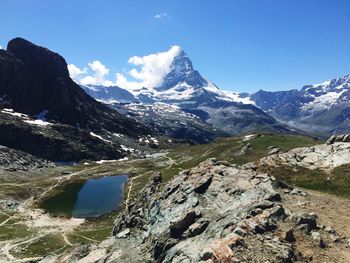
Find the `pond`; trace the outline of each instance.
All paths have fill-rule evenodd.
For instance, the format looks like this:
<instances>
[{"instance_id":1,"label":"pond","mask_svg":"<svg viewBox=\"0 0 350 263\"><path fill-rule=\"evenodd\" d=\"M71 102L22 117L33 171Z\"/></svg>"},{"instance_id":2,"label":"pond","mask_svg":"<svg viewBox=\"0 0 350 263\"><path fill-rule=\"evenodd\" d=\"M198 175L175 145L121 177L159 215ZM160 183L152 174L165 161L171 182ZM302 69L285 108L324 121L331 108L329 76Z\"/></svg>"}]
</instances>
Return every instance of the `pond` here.
<instances>
[{"instance_id":1,"label":"pond","mask_svg":"<svg viewBox=\"0 0 350 263\"><path fill-rule=\"evenodd\" d=\"M80 218L87 218L96 217L116 210L120 205L124 197L124 187L129 177L125 175L119 175L117 176L108 176L95 179L90 179L86 181L75 182L65 185L61 192L43 201L40 205L41 208L50 213L55 215L59 215Z\"/></svg>"}]
</instances>

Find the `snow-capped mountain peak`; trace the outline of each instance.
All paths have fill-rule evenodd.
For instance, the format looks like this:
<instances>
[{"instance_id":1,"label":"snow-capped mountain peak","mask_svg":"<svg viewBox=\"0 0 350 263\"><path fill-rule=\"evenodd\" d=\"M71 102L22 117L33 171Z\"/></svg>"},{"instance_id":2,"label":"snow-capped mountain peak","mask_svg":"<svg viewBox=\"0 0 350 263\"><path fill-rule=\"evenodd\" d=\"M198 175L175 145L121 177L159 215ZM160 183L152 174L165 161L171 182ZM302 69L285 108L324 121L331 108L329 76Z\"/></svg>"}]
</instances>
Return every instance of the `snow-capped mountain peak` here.
<instances>
[{"instance_id":1,"label":"snow-capped mountain peak","mask_svg":"<svg viewBox=\"0 0 350 263\"><path fill-rule=\"evenodd\" d=\"M254 104L253 101L248 98L241 97L239 93L228 91L222 91L212 82L204 78L194 67L192 62L189 57L181 47L177 46L173 46L169 51L157 54L162 56L161 61L167 61L163 64L166 68L164 77L156 87L145 87L135 90L130 90L141 102L148 103L156 102L175 103L198 103L198 101L215 101L234 102L246 104Z\"/></svg>"},{"instance_id":2,"label":"snow-capped mountain peak","mask_svg":"<svg viewBox=\"0 0 350 263\"><path fill-rule=\"evenodd\" d=\"M187 54L178 46L178 52L174 58L170 67L169 71L165 77L162 83L157 88L158 91L163 91L182 83L186 83L194 88L200 88L206 86L208 83L199 73L198 71L194 70L193 65Z\"/></svg>"}]
</instances>

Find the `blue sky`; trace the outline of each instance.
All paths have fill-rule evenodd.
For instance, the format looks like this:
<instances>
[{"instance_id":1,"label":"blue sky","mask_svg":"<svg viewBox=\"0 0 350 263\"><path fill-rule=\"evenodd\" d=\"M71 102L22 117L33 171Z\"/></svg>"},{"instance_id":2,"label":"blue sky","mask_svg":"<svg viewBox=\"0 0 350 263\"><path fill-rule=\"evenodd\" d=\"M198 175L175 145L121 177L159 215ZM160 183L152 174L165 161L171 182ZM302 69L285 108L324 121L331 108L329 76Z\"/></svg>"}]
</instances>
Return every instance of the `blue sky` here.
<instances>
[{"instance_id":1,"label":"blue sky","mask_svg":"<svg viewBox=\"0 0 350 263\"><path fill-rule=\"evenodd\" d=\"M259 89L274 90L299 88L305 84L322 82L327 79L350 74L350 1L346 0L224 0L209 1L205 0L149 0L145 1L127 0L123 1L113 0L85 1L75 0L2 0L0 14L0 45L4 47L11 38L20 36L59 53L65 57L68 63L72 63L81 68L87 67L88 63L97 60L104 64L110 70L108 77L113 81L117 72L125 72L130 66L127 62L129 58L135 55L141 56L160 51L165 51L175 44L181 46L191 58L196 69L223 89L244 92L251 92Z\"/></svg>"}]
</instances>

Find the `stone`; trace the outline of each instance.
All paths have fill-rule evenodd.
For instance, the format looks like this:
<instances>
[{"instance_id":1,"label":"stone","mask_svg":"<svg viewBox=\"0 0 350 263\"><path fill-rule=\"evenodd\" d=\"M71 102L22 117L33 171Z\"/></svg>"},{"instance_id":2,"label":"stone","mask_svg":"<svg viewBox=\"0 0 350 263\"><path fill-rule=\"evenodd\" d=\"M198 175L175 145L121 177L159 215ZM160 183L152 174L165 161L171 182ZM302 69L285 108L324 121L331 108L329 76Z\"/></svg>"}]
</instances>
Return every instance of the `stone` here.
<instances>
[{"instance_id":1,"label":"stone","mask_svg":"<svg viewBox=\"0 0 350 263\"><path fill-rule=\"evenodd\" d=\"M209 221L204 219L200 219L195 223L191 225L190 224L189 231L191 235L191 236L195 236L199 235L205 231L205 230L209 224Z\"/></svg>"},{"instance_id":2,"label":"stone","mask_svg":"<svg viewBox=\"0 0 350 263\"><path fill-rule=\"evenodd\" d=\"M318 246L321 248L325 248L326 246L326 245L319 232L315 231L311 233L311 237L316 241Z\"/></svg>"},{"instance_id":3,"label":"stone","mask_svg":"<svg viewBox=\"0 0 350 263\"><path fill-rule=\"evenodd\" d=\"M282 238L287 241L290 242L295 242L296 240L294 234L293 229L289 229L283 232L282 233Z\"/></svg>"},{"instance_id":4,"label":"stone","mask_svg":"<svg viewBox=\"0 0 350 263\"><path fill-rule=\"evenodd\" d=\"M205 192L208 188L210 185L212 181L212 176L210 174L206 174L200 178L198 182L197 180L194 190L195 192L201 194L205 193Z\"/></svg>"},{"instance_id":5,"label":"stone","mask_svg":"<svg viewBox=\"0 0 350 263\"><path fill-rule=\"evenodd\" d=\"M154 184L158 184L162 183L162 176L160 172L158 172L154 174L152 178L152 180Z\"/></svg>"},{"instance_id":6,"label":"stone","mask_svg":"<svg viewBox=\"0 0 350 263\"><path fill-rule=\"evenodd\" d=\"M336 231L332 228L329 226L327 226L327 228L326 226L324 230L329 233L335 234Z\"/></svg>"},{"instance_id":7,"label":"stone","mask_svg":"<svg viewBox=\"0 0 350 263\"><path fill-rule=\"evenodd\" d=\"M330 238L330 241L334 243L338 243L342 241L342 238L334 234L331 234L329 238Z\"/></svg>"},{"instance_id":8,"label":"stone","mask_svg":"<svg viewBox=\"0 0 350 263\"><path fill-rule=\"evenodd\" d=\"M306 226L306 231L309 232L312 230L317 229L317 224L316 219L317 219L316 215L315 215L311 213L307 214L306 213L298 216L296 220L296 224L300 226L301 225Z\"/></svg>"},{"instance_id":9,"label":"stone","mask_svg":"<svg viewBox=\"0 0 350 263\"><path fill-rule=\"evenodd\" d=\"M175 222L172 222L169 228L170 232L170 237L176 239L181 237L183 233L187 230L189 226L193 224L199 216L197 212L192 210L190 211L189 211L179 220Z\"/></svg>"},{"instance_id":10,"label":"stone","mask_svg":"<svg viewBox=\"0 0 350 263\"><path fill-rule=\"evenodd\" d=\"M282 150L280 148L276 147L277 148L273 148L268 151L268 155L273 155L278 153Z\"/></svg>"},{"instance_id":11,"label":"stone","mask_svg":"<svg viewBox=\"0 0 350 263\"><path fill-rule=\"evenodd\" d=\"M116 238L127 238L130 234L130 230L131 229L127 228L126 229L121 232L120 231L117 235L116 233Z\"/></svg>"},{"instance_id":12,"label":"stone","mask_svg":"<svg viewBox=\"0 0 350 263\"><path fill-rule=\"evenodd\" d=\"M296 188L294 188L290 193L290 195L296 195L307 196L308 194L307 193L300 190Z\"/></svg>"}]
</instances>

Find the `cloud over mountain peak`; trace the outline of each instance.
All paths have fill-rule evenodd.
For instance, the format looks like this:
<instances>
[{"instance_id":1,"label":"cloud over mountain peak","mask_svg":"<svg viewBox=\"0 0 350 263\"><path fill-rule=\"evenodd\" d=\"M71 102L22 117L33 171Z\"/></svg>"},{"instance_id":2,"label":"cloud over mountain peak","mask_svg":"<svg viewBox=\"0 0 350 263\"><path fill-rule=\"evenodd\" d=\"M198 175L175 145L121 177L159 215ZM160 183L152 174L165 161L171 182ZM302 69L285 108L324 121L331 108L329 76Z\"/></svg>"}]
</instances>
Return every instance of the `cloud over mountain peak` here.
<instances>
[{"instance_id":1,"label":"cloud over mountain peak","mask_svg":"<svg viewBox=\"0 0 350 263\"><path fill-rule=\"evenodd\" d=\"M174 45L168 51L155 53L144 56L133 56L128 59L128 63L133 67L126 73L116 73L115 82L108 80L108 75L110 71L107 67L97 60L88 64L89 68L85 68L81 69L73 64L70 64L68 67L71 77L77 82L84 85L92 84L93 85L102 85L109 86L116 85L124 88L133 90L145 87L148 88L154 88L161 84L166 75L170 72L174 58L179 55L182 51L181 47ZM90 74L87 72L90 71Z\"/></svg>"}]
</instances>

